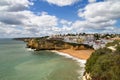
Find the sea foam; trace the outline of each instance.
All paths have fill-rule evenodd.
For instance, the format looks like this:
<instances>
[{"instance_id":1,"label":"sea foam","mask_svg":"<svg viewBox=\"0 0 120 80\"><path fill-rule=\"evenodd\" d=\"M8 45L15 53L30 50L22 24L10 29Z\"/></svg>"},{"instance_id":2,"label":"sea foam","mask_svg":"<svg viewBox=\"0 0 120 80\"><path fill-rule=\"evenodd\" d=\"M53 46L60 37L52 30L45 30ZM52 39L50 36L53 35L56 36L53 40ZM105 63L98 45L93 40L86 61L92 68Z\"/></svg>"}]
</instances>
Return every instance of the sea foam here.
<instances>
[{"instance_id":1,"label":"sea foam","mask_svg":"<svg viewBox=\"0 0 120 80\"><path fill-rule=\"evenodd\" d=\"M34 49L28 48L27 47L27 51L34 51Z\"/></svg>"},{"instance_id":2,"label":"sea foam","mask_svg":"<svg viewBox=\"0 0 120 80\"><path fill-rule=\"evenodd\" d=\"M84 64L86 63L86 60L80 59L70 55L66 53L55 51L51 51L56 53L67 58L70 58L78 62L78 64L79 62L81 66L81 63Z\"/></svg>"}]
</instances>

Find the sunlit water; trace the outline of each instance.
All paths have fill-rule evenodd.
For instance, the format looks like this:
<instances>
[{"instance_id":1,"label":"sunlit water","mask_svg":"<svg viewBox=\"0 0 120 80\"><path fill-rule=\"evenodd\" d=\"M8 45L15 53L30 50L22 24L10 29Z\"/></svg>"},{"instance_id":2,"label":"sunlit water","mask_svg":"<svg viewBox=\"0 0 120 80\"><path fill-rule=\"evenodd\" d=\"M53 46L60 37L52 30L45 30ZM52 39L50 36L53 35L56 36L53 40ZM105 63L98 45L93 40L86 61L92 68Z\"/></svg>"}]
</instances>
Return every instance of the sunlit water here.
<instances>
[{"instance_id":1,"label":"sunlit water","mask_svg":"<svg viewBox=\"0 0 120 80\"><path fill-rule=\"evenodd\" d=\"M47 51L40 51L34 52L36 51L30 51L25 48L26 44L25 43L21 41L17 41L8 39L0 39L0 80L81 80L81 79L77 77L80 77L80 73L78 73L81 69L80 65L75 61L71 59L66 58L57 54Z\"/></svg>"}]
</instances>

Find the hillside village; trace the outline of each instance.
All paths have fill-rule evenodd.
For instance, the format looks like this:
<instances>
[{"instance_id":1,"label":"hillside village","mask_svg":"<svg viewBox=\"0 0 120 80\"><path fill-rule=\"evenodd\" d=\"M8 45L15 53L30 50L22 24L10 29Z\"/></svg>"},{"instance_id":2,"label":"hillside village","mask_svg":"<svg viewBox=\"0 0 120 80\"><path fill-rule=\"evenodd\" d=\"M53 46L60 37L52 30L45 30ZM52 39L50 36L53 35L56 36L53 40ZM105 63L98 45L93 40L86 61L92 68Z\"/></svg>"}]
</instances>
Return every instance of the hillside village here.
<instances>
[{"instance_id":1,"label":"hillside village","mask_svg":"<svg viewBox=\"0 0 120 80\"><path fill-rule=\"evenodd\" d=\"M120 35L118 34L89 34L82 33L78 34L72 34L60 35L62 34L58 35L53 35L48 37L47 39L52 39L63 40L64 42L75 43L82 44L86 44L93 47L95 50L101 48L105 47L106 44L110 42L113 42L115 40L120 40Z\"/></svg>"}]
</instances>

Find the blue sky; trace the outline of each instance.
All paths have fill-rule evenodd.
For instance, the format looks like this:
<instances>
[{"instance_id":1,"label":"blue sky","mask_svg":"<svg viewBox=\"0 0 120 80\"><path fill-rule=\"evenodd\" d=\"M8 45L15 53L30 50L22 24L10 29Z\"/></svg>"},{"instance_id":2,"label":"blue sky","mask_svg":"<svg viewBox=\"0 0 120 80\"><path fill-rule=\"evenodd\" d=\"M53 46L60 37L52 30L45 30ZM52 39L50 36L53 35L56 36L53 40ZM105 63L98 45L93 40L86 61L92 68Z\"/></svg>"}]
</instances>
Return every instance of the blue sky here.
<instances>
[{"instance_id":1,"label":"blue sky","mask_svg":"<svg viewBox=\"0 0 120 80\"><path fill-rule=\"evenodd\" d=\"M60 7L56 5L52 4L50 4L42 0L39 1L40 0L38 0L36 1L35 1L33 6L30 7L30 10L37 13L37 12L41 12L44 11L51 15L54 15L58 17L59 18L73 21L77 19L79 19L77 15L77 10L80 8L86 7L84 6L89 2L87 0L81 1L80 1L77 3L76 3L73 5L66 6Z\"/></svg>"},{"instance_id":2,"label":"blue sky","mask_svg":"<svg viewBox=\"0 0 120 80\"><path fill-rule=\"evenodd\" d=\"M34 37L50 35L56 34L77 33L84 33L82 32L91 33L120 33L120 0L1 0L0 3L0 38L13 37Z\"/></svg>"},{"instance_id":3,"label":"blue sky","mask_svg":"<svg viewBox=\"0 0 120 80\"><path fill-rule=\"evenodd\" d=\"M83 0L79 1L76 3L72 5L65 6L61 7L54 4L47 3L46 1L42 0L35 0L34 3L34 5L30 6L30 9L28 10L32 10L31 11L36 13L44 11L51 15L54 15L61 19L66 19L67 20L74 21L78 19L82 19L80 17L79 18L77 14L79 13L77 13L78 9L83 8L88 4L89 4L88 0ZM104 0L98 0L95 2L100 2Z\"/></svg>"}]
</instances>

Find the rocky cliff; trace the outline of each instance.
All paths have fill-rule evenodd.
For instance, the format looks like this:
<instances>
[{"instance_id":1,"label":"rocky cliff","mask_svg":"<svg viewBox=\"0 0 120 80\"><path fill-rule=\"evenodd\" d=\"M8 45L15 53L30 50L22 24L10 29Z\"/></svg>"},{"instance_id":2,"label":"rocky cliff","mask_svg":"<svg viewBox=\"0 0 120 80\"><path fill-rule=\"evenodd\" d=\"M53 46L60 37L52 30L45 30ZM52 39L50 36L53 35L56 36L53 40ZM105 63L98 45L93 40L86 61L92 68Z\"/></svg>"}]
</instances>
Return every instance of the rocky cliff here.
<instances>
[{"instance_id":1,"label":"rocky cliff","mask_svg":"<svg viewBox=\"0 0 120 80\"><path fill-rule=\"evenodd\" d=\"M29 48L30 48L38 50L55 50L68 49L82 50L84 50L92 47L89 46L87 45L73 43L69 43L58 40L54 40L48 39L50 40L46 39L40 39L42 40L38 39L39 40L34 39L30 39L29 41L28 39L27 46Z\"/></svg>"}]
</instances>

